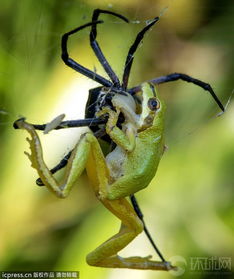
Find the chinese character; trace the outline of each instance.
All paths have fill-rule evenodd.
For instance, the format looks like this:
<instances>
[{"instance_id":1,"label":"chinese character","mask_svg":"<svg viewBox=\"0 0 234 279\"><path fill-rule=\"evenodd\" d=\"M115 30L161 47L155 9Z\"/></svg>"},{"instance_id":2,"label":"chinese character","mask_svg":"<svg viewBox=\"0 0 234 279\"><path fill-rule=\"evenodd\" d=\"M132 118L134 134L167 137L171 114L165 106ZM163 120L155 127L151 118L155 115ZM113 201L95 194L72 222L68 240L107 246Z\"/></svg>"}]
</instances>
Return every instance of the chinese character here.
<instances>
[{"instance_id":1,"label":"chinese character","mask_svg":"<svg viewBox=\"0 0 234 279\"><path fill-rule=\"evenodd\" d=\"M56 272L56 277L61 278L61 272Z\"/></svg>"},{"instance_id":2,"label":"chinese character","mask_svg":"<svg viewBox=\"0 0 234 279\"><path fill-rule=\"evenodd\" d=\"M43 272L39 272L39 278L44 278L44 276Z\"/></svg>"},{"instance_id":3,"label":"chinese character","mask_svg":"<svg viewBox=\"0 0 234 279\"><path fill-rule=\"evenodd\" d=\"M54 272L50 272L49 274L49 278L54 278L55 276Z\"/></svg>"},{"instance_id":4,"label":"chinese character","mask_svg":"<svg viewBox=\"0 0 234 279\"><path fill-rule=\"evenodd\" d=\"M49 273L48 272L44 272L44 274L43 272L44 278L49 278Z\"/></svg>"},{"instance_id":5,"label":"chinese character","mask_svg":"<svg viewBox=\"0 0 234 279\"><path fill-rule=\"evenodd\" d=\"M219 263L220 269L222 269L227 270L225 269L231 270L231 258L227 257L220 257L219 259Z\"/></svg>"},{"instance_id":6,"label":"chinese character","mask_svg":"<svg viewBox=\"0 0 234 279\"><path fill-rule=\"evenodd\" d=\"M38 272L34 272L33 275L34 278L38 278L39 276L38 277Z\"/></svg>"},{"instance_id":7,"label":"chinese character","mask_svg":"<svg viewBox=\"0 0 234 279\"><path fill-rule=\"evenodd\" d=\"M78 276L77 272L72 272L72 277L74 278L78 278Z\"/></svg>"}]
</instances>

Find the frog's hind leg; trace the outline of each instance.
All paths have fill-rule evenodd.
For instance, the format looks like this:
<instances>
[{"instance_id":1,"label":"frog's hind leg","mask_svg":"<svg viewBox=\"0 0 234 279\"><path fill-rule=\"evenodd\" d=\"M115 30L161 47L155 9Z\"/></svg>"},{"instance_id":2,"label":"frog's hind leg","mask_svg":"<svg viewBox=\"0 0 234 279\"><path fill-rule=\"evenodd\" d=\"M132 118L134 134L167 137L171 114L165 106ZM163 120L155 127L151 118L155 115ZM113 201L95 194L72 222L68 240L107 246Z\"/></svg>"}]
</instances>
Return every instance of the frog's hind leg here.
<instances>
[{"instance_id":1,"label":"frog's hind leg","mask_svg":"<svg viewBox=\"0 0 234 279\"><path fill-rule=\"evenodd\" d=\"M120 257L117 253L130 243L143 229L143 225L130 204L125 198L117 200L111 201L103 200L103 204L110 210L119 218L122 220L120 231L115 235L106 241L92 252L88 254L86 259L88 264L101 267L118 268L143 269L162 270L168 270L172 268L170 264L166 262L150 261L151 256L145 257L132 257L126 258Z\"/></svg>"}]
</instances>

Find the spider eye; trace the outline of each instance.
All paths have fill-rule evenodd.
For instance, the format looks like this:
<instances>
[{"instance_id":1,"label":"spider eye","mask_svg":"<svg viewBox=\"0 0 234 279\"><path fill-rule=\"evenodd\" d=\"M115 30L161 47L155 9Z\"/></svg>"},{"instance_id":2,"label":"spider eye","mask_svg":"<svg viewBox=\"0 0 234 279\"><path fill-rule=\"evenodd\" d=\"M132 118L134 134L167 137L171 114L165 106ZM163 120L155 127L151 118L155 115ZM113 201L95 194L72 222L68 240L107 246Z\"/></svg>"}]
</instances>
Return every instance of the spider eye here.
<instances>
[{"instance_id":1,"label":"spider eye","mask_svg":"<svg viewBox=\"0 0 234 279\"><path fill-rule=\"evenodd\" d=\"M155 98L150 98L148 101L148 106L150 110L154 111L160 108L160 104L158 100Z\"/></svg>"}]
</instances>

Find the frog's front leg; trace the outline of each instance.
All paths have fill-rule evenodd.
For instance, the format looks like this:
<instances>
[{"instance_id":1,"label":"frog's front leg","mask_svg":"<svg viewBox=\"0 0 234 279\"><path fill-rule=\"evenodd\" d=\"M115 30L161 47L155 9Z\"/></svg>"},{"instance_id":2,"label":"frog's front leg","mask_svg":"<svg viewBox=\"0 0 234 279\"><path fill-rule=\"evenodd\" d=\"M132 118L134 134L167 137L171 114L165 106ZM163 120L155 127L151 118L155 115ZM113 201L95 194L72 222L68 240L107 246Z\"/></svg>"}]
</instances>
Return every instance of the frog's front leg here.
<instances>
[{"instance_id":1,"label":"frog's front leg","mask_svg":"<svg viewBox=\"0 0 234 279\"><path fill-rule=\"evenodd\" d=\"M123 123L124 128L123 126L124 131L117 127L117 123L120 111L117 107L116 112L107 107L105 107L95 115L99 117L103 115L108 114L108 120L106 124L106 131L107 133L116 144L124 149L125 151L130 152L135 148L135 141L136 133L137 129L134 124L130 122L126 123Z\"/></svg>"}]
</instances>

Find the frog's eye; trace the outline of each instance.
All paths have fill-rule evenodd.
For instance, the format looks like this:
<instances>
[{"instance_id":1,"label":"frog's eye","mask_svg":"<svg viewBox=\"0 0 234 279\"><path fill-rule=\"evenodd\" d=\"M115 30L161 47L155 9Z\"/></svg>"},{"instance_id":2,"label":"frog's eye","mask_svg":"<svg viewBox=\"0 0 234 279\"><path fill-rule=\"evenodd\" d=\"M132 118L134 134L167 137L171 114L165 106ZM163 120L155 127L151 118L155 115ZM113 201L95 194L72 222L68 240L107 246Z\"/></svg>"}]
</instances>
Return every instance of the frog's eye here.
<instances>
[{"instance_id":1,"label":"frog's eye","mask_svg":"<svg viewBox=\"0 0 234 279\"><path fill-rule=\"evenodd\" d=\"M150 110L154 111L160 108L160 104L158 100L155 98L150 98L148 101L148 106Z\"/></svg>"}]
</instances>

